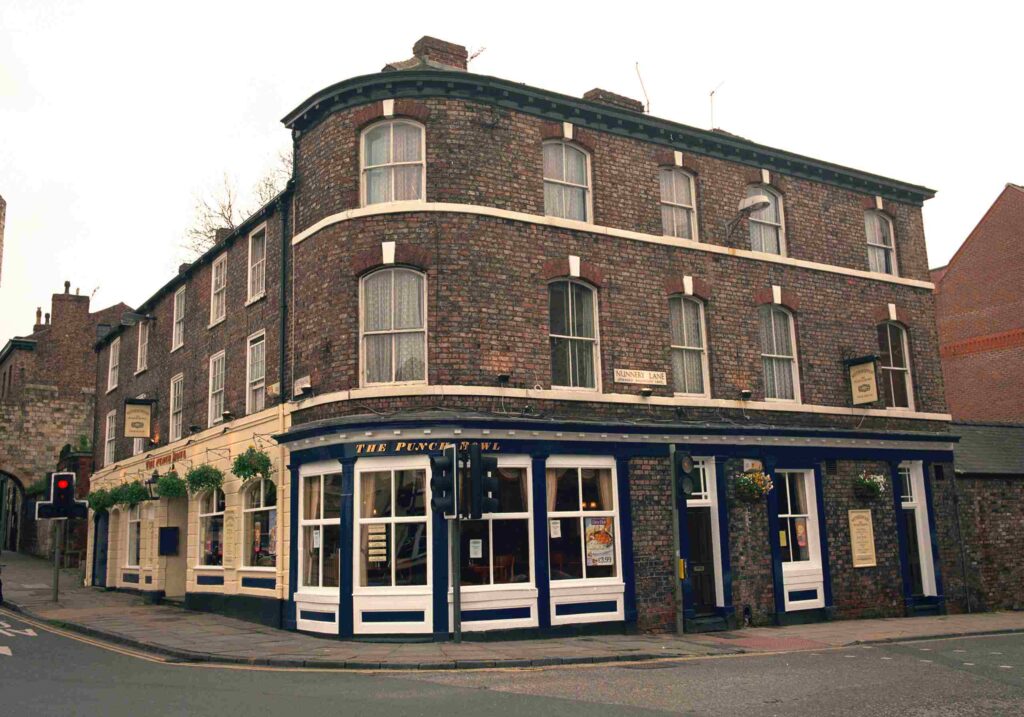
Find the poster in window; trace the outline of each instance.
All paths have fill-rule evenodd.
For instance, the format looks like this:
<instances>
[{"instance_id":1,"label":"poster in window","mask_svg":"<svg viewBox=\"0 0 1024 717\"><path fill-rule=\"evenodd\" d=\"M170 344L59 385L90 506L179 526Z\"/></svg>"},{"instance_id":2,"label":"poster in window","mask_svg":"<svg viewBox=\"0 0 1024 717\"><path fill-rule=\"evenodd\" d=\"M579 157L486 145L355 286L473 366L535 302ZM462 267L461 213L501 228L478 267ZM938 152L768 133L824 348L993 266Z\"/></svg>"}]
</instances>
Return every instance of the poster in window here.
<instances>
[{"instance_id":1,"label":"poster in window","mask_svg":"<svg viewBox=\"0 0 1024 717\"><path fill-rule=\"evenodd\" d=\"M482 559L482 539L471 539L469 542L469 554L470 559Z\"/></svg>"},{"instance_id":2,"label":"poster in window","mask_svg":"<svg viewBox=\"0 0 1024 717\"><path fill-rule=\"evenodd\" d=\"M555 539L561 539L561 521L558 519L550 519L549 526L550 538Z\"/></svg>"},{"instance_id":3,"label":"poster in window","mask_svg":"<svg viewBox=\"0 0 1024 717\"><path fill-rule=\"evenodd\" d=\"M798 519L794 520L796 536L796 542L799 548L807 548L807 530L806 519Z\"/></svg>"},{"instance_id":4,"label":"poster in window","mask_svg":"<svg viewBox=\"0 0 1024 717\"><path fill-rule=\"evenodd\" d=\"M588 517L584 519L585 527L586 565L590 567L614 565L614 552L615 546L613 517Z\"/></svg>"}]
</instances>

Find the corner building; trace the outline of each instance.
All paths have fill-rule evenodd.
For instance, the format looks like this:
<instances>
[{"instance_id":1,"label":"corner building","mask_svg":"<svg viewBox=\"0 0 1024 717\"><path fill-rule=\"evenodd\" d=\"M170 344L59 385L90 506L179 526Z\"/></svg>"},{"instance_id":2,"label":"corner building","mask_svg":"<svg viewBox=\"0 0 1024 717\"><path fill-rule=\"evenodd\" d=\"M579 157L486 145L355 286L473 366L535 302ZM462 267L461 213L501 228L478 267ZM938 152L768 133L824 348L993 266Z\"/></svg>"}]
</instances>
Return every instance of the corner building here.
<instances>
[{"instance_id":1,"label":"corner building","mask_svg":"<svg viewBox=\"0 0 1024 717\"><path fill-rule=\"evenodd\" d=\"M289 238L282 250L286 301L279 444L288 454L276 488L281 520L277 598L283 627L333 635L450 634L452 594L447 522L430 511L430 456L451 442L479 442L499 459L501 510L462 527L463 629L674 629L678 587L689 629L867 615L895 616L945 610L931 487L952 459L920 208L931 190L648 116L638 102L596 89L579 99L467 72L465 48L423 37L408 60L319 91L283 119L294 136L295 170L287 195ZM853 405L848 360L872 356L878 400ZM696 491L674 507L669 451L689 453L695 461ZM760 467L776 488L749 503L737 493L737 476ZM854 478L863 473L885 479L878 498L859 498Z\"/></svg>"}]
</instances>

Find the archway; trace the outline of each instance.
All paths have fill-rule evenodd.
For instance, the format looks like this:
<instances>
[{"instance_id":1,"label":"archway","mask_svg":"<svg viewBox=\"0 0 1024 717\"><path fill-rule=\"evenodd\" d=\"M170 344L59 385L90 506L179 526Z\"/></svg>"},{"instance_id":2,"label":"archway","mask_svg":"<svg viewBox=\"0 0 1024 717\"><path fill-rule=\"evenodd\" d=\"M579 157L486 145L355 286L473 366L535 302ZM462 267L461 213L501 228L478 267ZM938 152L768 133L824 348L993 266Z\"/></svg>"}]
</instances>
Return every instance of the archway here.
<instances>
[{"instance_id":1,"label":"archway","mask_svg":"<svg viewBox=\"0 0 1024 717\"><path fill-rule=\"evenodd\" d=\"M17 552L21 546L22 514L24 504L25 490L23 483L14 475L6 471L0 470L0 552L5 551Z\"/></svg>"}]
</instances>

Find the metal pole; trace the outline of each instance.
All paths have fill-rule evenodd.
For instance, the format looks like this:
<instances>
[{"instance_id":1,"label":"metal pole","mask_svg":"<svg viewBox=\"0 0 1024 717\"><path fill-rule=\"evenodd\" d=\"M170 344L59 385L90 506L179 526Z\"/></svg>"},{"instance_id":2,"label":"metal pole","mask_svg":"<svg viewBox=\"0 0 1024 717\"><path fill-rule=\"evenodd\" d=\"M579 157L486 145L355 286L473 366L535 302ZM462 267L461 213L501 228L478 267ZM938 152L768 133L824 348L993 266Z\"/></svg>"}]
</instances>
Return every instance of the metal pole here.
<instances>
[{"instance_id":1,"label":"metal pole","mask_svg":"<svg viewBox=\"0 0 1024 717\"><path fill-rule=\"evenodd\" d=\"M58 602L59 588L59 577L61 554L60 538L62 521L53 519L54 562L53 575L53 579L52 602Z\"/></svg>"},{"instance_id":2,"label":"metal pole","mask_svg":"<svg viewBox=\"0 0 1024 717\"><path fill-rule=\"evenodd\" d=\"M452 522L452 545L453 583L453 623L454 641L459 644L462 638L461 621L461 517L457 515Z\"/></svg>"},{"instance_id":3,"label":"metal pole","mask_svg":"<svg viewBox=\"0 0 1024 717\"><path fill-rule=\"evenodd\" d=\"M676 482L672 467L674 463L675 445L669 444L669 458L672 508L672 539L675 558L673 566L673 578L675 605L676 630L679 635L684 634L684 610L682 584L679 572L679 563L682 558L679 531L680 518L679 513L679 505Z\"/></svg>"}]
</instances>

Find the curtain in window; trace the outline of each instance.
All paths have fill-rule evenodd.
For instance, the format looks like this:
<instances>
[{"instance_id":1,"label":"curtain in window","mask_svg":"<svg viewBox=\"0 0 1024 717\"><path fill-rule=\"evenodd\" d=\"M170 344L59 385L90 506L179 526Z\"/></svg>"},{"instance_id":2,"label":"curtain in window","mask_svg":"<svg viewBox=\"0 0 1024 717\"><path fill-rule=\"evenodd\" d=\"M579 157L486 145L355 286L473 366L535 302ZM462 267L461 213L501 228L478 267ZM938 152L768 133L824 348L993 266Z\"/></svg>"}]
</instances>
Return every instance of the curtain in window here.
<instances>
[{"instance_id":1,"label":"curtain in window","mask_svg":"<svg viewBox=\"0 0 1024 717\"><path fill-rule=\"evenodd\" d=\"M693 201L691 180L689 175L677 169L663 168L659 173L661 192L661 208L664 234L689 239L693 239L692 214Z\"/></svg>"},{"instance_id":2,"label":"curtain in window","mask_svg":"<svg viewBox=\"0 0 1024 717\"><path fill-rule=\"evenodd\" d=\"M554 510L556 502L558 482L558 473L552 469L546 470L546 499L547 511L550 512Z\"/></svg>"},{"instance_id":3,"label":"curtain in window","mask_svg":"<svg viewBox=\"0 0 1024 717\"><path fill-rule=\"evenodd\" d=\"M749 224L751 250L777 254L781 253L781 244L780 240L781 226L778 197L760 185L747 188L747 197L759 195L767 196L769 200L769 207L750 213Z\"/></svg>"},{"instance_id":4,"label":"curtain in window","mask_svg":"<svg viewBox=\"0 0 1024 717\"><path fill-rule=\"evenodd\" d=\"M365 373L367 383L379 383L397 381L416 381L425 379L426 341L425 328L424 277L417 272L401 269L378 271L363 280L363 317Z\"/></svg>"},{"instance_id":5,"label":"curtain in window","mask_svg":"<svg viewBox=\"0 0 1024 717\"><path fill-rule=\"evenodd\" d=\"M891 227L889 221L877 212L870 211L865 213L865 228L868 246L869 269L874 272L894 274L893 245Z\"/></svg>"},{"instance_id":6,"label":"curtain in window","mask_svg":"<svg viewBox=\"0 0 1024 717\"><path fill-rule=\"evenodd\" d=\"M567 144L559 142L551 142L543 145L543 171L545 183L545 214L583 221L587 220L587 194L589 183L587 173L587 157L583 152Z\"/></svg>"},{"instance_id":7,"label":"curtain in window","mask_svg":"<svg viewBox=\"0 0 1024 717\"><path fill-rule=\"evenodd\" d=\"M774 307L765 306L760 309L760 333L765 385L765 394L767 398L791 399L795 397L793 378L793 357L790 320L788 313Z\"/></svg>"}]
</instances>

